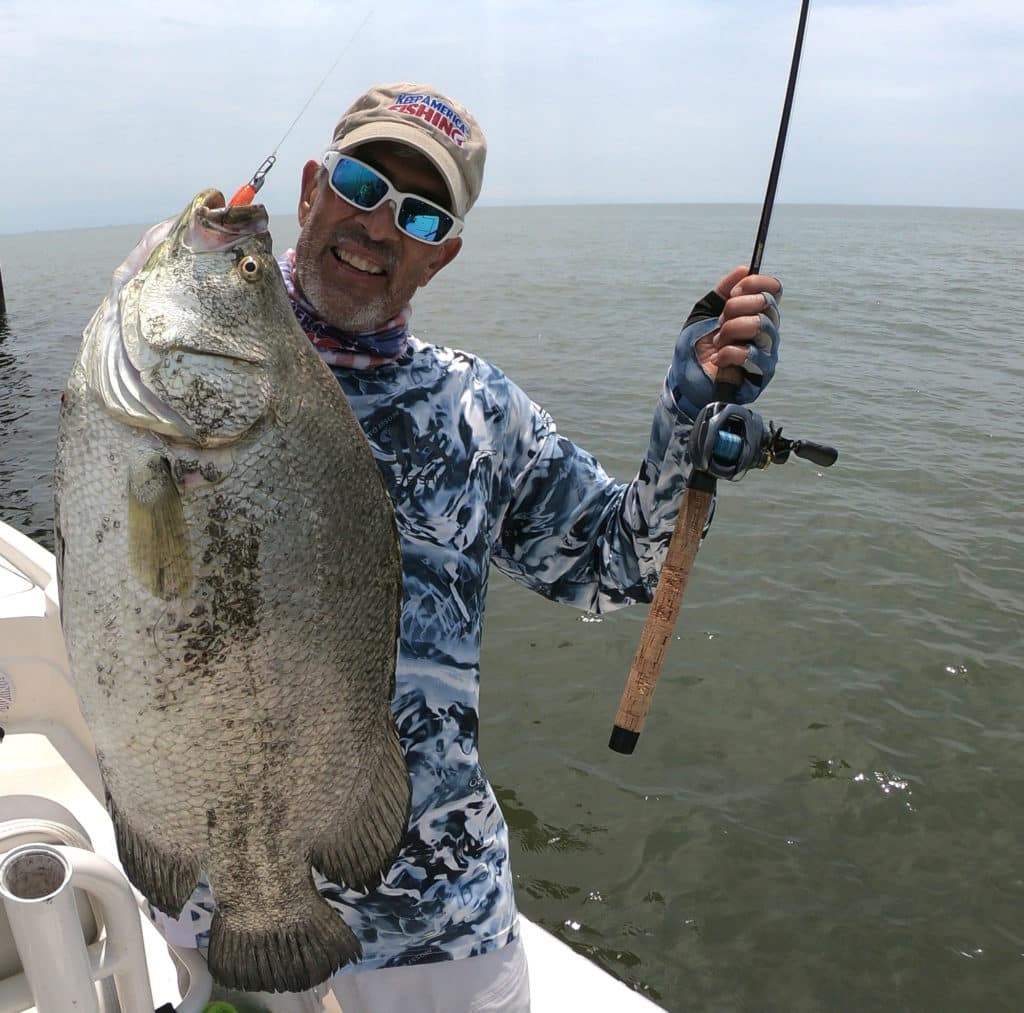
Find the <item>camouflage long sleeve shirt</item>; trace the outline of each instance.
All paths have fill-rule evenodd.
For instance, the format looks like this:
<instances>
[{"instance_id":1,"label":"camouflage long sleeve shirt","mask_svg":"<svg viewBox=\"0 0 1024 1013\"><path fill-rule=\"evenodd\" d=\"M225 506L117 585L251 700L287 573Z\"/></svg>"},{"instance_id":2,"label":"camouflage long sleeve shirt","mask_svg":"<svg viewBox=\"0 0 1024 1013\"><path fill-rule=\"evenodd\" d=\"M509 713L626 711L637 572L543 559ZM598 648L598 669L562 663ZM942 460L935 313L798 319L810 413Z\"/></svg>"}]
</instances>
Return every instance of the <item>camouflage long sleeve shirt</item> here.
<instances>
[{"instance_id":1,"label":"camouflage long sleeve shirt","mask_svg":"<svg viewBox=\"0 0 1024 1013\"><path fill-rule=\"evenodd\" d=\"M634 482L620 486L607 475L595 459L558 433L554 422L497 368L473 355L412 340L399 363L367 371L334 370L369 439L395 505L403 555L404 595L394 710L413 785L412 818L404 849L381 888L365 896L323 882L324 896L340 908L365 947L363 967L463 957L497 948L515 936L517 918L509 863L507 827L478 758L479 662L489 563L550 599L598 612L651 598L684 487L684 446L690 424L665 390L658 406L646 457Z\"/></svg>"}]
</instances>

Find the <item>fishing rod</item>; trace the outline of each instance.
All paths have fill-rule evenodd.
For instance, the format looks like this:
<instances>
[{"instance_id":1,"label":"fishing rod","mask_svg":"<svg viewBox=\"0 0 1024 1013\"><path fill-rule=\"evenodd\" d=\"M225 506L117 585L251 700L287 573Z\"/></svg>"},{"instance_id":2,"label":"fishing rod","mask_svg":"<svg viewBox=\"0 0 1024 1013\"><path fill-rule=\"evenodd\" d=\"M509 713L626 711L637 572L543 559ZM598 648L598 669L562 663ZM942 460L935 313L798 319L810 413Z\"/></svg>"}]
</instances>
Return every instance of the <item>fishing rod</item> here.
<instances>
[{"instance_id":1,"label":"fishing rod","mask_svg":"<svg viewBox=\"0 0 1024 1013\"><path fill-rule=\"evenodd\" d=\"M689 441L692 469L650 609L619 706L608 746L618 753L631 754L636 747L673 632L694 561L712 504L718 478L735 478L751 467L763 468L787 460L791 453L827 467L838 458L835 449L806 441L791 441L782 437L782 429L770 422L766 430L760 416L733 403L745 375L741 366L718 368L711 403L698 414ZM769 180L748 273L759 273L777 188L804 37L809 0L802 0L787 88Z\"/></svg>"},{"instance_id":2,"label":"fishing rod","mask_svg":"<svg viewBox=\"0 0 1024 1013\"><path fill-rule=\"evenodd\" d=\"M261 164L248 182L242 185L228 203L229 207L248 205L252 203L257 193L262 187L267 175L277 160L277 151L290 134L310 104L339 63L373 13L372 7L344 46L336 59L315 88L271 153Z\"/></svg>"}]
</instances>

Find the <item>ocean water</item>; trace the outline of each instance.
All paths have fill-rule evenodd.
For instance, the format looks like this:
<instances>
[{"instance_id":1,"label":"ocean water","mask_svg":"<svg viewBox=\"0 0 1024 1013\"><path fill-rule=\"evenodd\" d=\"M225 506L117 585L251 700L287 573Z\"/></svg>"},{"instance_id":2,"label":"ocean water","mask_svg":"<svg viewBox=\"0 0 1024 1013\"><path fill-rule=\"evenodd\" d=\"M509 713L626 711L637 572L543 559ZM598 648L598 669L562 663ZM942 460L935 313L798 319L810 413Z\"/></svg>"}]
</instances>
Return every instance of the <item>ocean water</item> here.
<instances>
[{"instance_id":1,"label":"ocean water","mask_svg":"<svg viewBox=\"0 0 1024 1013\"><path fill-rule=\"evenodd\" d=\"M482 658L481 754L511 824L519 901L524 913L669 1010L709 1011L1014 1011L1024 1004L1024 690L1021 667L1024 612L1024 369L1015 299L1024 258L1024 211L782 206L776 209L763 266L784 280L782 362L757 408L794 438L816 439L839 447L839 462L829 470L795 460L720 486L716 520L699 556L645 731L634 756L612 754L606 741L646 611L637 607L598 619L544 601L494 574ZM720 275L748 258L759 209L737 205L476 209L461 256L414 300L414 329L423 339L465 347L498 363L616 476L629 479L643 457L651 416L679 324ZM50 545L51 470L58 399L82 331L114 268L143 231L138 227L0 236L8 315L0 334L0 518ZM293 241L296 226L284 217L273 224L278 248Z\"/></svg>"}]
</instances>

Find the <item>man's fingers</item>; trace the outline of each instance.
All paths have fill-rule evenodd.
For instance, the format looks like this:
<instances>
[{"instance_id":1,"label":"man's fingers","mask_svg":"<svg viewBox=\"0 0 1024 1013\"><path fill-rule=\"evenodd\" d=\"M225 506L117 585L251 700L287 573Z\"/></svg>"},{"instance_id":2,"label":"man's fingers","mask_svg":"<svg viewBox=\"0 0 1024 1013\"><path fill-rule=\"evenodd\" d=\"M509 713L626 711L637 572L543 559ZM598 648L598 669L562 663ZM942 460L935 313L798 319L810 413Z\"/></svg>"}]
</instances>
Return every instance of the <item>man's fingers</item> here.
<instances>
[{"instance_id":1,"label":"man's fingers","mask_svg":"<svg viewBox=\"0 0 1024 1013\"><path fill-rule=\"evenodd\" d=\"M772 293L777 300L781 297L782 289L781 281L773 276L759 275L748 275L738 278L732 288L723 294L729 298L764 292ZM727 277L731 278L736 272L733 272Z\"/></svg>"},{"instance_id":2,"label":"man's fingers","mask_svg":"<svg viewBox=\"0 0 1024 1013\"><path fill-rule=\"evenodd\" d=\"M766 309L767 301L767 296L761 293L751 295L735 296L727 301L720 318L724 321L747 316L756 316Z\"/></svg>"},{"instance_id":3,"label":"man's fingers","mask_svg":"<svg viewBox=\"0 0 1024 1013\"><path fill-rule=\"evenodd\" d=\"M762 341L759 339L753 342L738 344L730 344L716 349L709 359L710 364L719 369L731 366L738 366L743 368L747 373L759 376L764 374L767 368L774 372L774 366L770 360L770 349L762 346Z\"/></svg>"},{"instance_id":4,"label":"man's fingers","mask_svg":"<svg viewBox=\"0 0 1024 1013\"><path fill-rule=\"evenodd\" d=\"M724 299L728 299L730 295L735 288L748 273L748 266L742 265L735 268L719 281L714 290Z\"/></svg>"},{"instance_id":5,"label":"man's fingers","mask_svg":"<svg viewBox=\"0 0 1024 1013\"><path fill-rule=\"evenodd\" d=\"M746 345L728 345L723 348L716 350L709 360L710 364L717 369L744 365L747 359L750 347Z\"/></svg>"},{"instance_id":6,"label":"man's fingers","mask_svg":"<svg viewBox=\"0 0 1024 1013\"><path fill-rule=\"evenodd\" d=\"M749 340L756 339L758 334L766 330L766 325L770 324L777 331L780 324L780 314L778 304L774 297L767 293L757 295L734 297L728 301L719 319L724 335L719 344L735 340Z\"/></svg>"},{"instance_id":7,"label":"man's fingers","mask_svg":"<svg viewBox=\"0 0 1024 1013\"><path fill-rule=\"evenodd\" d=\"M730 344L744 343L757 340L764 328L764 319L759 315L757 316L742 316L723 322L715 338L714 344L718 349Z\"/></svg>"}]
</instances>

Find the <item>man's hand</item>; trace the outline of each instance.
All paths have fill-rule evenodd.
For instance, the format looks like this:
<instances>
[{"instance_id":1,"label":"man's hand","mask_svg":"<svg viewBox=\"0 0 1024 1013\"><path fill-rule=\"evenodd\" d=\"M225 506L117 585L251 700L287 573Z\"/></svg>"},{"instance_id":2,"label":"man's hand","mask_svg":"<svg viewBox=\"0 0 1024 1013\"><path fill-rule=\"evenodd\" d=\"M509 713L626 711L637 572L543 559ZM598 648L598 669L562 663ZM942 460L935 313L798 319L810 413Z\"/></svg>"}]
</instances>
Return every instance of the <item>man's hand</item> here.
<instances>
[{"instance_id":1,"label":"man's hand","mask_svg":"<svg viewBox=\"0 0 1024 1013\"><path fill-rule=\"evenodd\" d=\"M780 320L778 302L783 287L777 278L763 275L748 275L746 266L740 266L722 278L713 290L726 302L719 316L719 327L698 339L694 347L697 360L713 382L716 378L718 367L742 366L751 374L764 376L764 357L771 358L771 352L778 346ZM774 373L774 360L770 368Z\"/></svg>"},{"instance_id":2,"label":"man's hand","mask_svg":"<svg viewBox=\"0 0 1024 1013\"><path fill-rule=\"evenodd\" d=\"M712 291L695 305L680 334L668 380L669 388L679 406L691 419L712 400L714 383L719 367L740 366L745 370L745 378L736 395L736 403L743 404L753 401L772 378L778 360L781 284L775 277L760 275L747 275L747 268L741 265L722 278Z\"/></svg>"}]
</instances>

